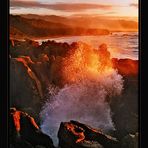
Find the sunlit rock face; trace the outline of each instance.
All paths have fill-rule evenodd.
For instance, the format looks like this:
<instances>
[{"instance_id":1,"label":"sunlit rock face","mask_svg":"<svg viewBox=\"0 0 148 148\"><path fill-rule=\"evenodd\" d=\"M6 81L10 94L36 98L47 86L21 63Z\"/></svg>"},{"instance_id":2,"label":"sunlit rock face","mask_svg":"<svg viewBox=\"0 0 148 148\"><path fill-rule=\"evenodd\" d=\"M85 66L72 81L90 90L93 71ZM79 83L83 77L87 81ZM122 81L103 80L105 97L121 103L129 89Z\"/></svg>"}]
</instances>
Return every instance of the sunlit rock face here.
<instances>
[{"instance_id":1,"label":"sunlit rock face","mask_svg":"<svg viewBox=\"0 0 148 148\"><path fill-rule=\"evenodd\" d=\"M32 117L26 113L19 110L16 110L16 108L10 108L10 116L9 114L10 120L10 143L11 147L18 148L20 147L25 148L30 148L34 147L38 145L43 146L45 148L54 148L52 140L50 137L41 132L33 117Z\"/></svg>"},{"instance_id":2,"label":"sunlit rock face","mask_svg":"<svg viewBox=\"0 0 148 148\"><path fill-rule=\"evenodd\" d=\"M114 58L112 59L113 65L113 67L117 69L118 69L118 71L121 75L130 76L137 76L138 74L138 61L137 60L125 59L118 59Z\"/></svg>"},{"instance_id":3,"label":"sunlit rock face","mask_svg":"<svg viewBox=\"0 0 148 148\"><path fill-rule=\"evenodd\" d=\"M75 121L72 121L68 122L62 122L60 125L59 132L58 130L59 146L62 148L69 148L67 147L76 148L108 148L113 147L115 148L119 146L119 141L115 138L112 137L108 135L106 135L99 129L94 129L91 127L82 123Z\"/></svg>"}]
</instances>

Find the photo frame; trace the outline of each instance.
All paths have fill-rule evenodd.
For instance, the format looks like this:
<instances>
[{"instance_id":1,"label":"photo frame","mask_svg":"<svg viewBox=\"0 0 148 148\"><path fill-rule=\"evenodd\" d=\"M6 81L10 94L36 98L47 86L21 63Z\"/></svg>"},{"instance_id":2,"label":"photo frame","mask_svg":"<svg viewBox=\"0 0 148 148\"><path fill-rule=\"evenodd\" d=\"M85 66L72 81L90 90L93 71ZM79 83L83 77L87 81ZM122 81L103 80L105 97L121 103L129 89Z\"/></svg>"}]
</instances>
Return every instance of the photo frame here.
<instances>
[{"instance_id":1,"label":"photo frame","mask_svg":"<svg viewBox=\"0 0 148 148\"><path fill-rule=\"evenodd\" d=\"M6 54L8 59L9 65L8 69L9 73L9 105L8 109L9 127L8 126L10 142L9 147L57 147L65 148L90 147L123 147L135 148L139 146L140 133L139 128L140 125L139 120L140 115L139 110L140 101L138 92L140 91L139 84L139 63L141 51L139 40L140 28L141 24L139 24L141 2L138 1L134 2L130 0L128 2L112 1L103 2L103 1L82 1L77 2L67 1L32 1L10 0L9 9L8 38L9 50Z\"/></svg>"}]
</instances>

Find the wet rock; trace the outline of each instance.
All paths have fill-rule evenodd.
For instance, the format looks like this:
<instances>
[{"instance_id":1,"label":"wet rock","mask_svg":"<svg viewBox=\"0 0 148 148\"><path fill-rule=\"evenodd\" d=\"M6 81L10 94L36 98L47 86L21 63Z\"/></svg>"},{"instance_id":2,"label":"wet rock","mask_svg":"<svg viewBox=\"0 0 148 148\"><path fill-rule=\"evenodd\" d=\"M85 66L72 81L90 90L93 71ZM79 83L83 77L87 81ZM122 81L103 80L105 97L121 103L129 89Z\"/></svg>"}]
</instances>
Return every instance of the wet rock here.
<instances>
[{"instance_id":1,"label":"wet rock","mask_svg":"<svg viewBox=\"0 0 148 148\"><path fill-rule=\"evenodd\" d=\"M107 148L114 147L114 148L118 146L118 141L117 139L105 134L100 130L98 130L94 129L89 126L76 121L72 121L68 122L63 122L61 123L59 131L58 130L59 146L62 148L86 148L84 147L93 148L103 148L101 147Z\"/></svg>"},{"instance_id":2,"label":"wet rock","mask_svg":"<svg viewBox=\"0 0 148 148\"><path fill-rule=\"evenodd\" d=\"M16 108L11 108L10 111L10 144L15 148L30 148L34 147L38 145L44 146L46 148L54 148L52 140L50 137L43 133L41 131L33 118L26 113L21 111L16 110Z\"/></svg>"}]
</instances>

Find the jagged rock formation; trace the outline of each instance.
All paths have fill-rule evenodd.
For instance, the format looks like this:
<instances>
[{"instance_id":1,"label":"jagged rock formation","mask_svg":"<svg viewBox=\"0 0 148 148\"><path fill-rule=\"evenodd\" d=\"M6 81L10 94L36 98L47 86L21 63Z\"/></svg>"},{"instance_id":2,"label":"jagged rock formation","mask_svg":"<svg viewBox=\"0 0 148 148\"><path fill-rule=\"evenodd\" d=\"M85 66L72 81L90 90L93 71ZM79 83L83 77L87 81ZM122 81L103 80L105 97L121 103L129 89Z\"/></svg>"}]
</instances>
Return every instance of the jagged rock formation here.
<instances>
[{"instance_id":1,"label":"jagged rock formation","mask_svg":"<svg viewBox=\"0 0 148 148\"><path fill-rule=\"evenodd\" d=\"M11 88L10 93L10 97L12 97L12 99L10 99L10 105L19 108L24 110L22 111L27 111L29 107L33 111L29 112L31 115L37 116L34 114L37 114L39 112L40 106L41 106L39 102L41 102L41 95L39 92L38 86L41 90L40 82L36 77L34 73L29 67L27 63L24 58L14 58L16 59L11 59L10 64L10 86ZM37 113L32 114L34 111Z\"/></svg>"},{"instance_id":2,"label":"jagged rock formation","mask_svg":"<svg viewBox=\"0 0 148 148\"><path fill-rule=\"evenodd\" d=\"M72 121L66 122L61 122L58 133L59 142L59 146L57 147L64 148L138 148L138 133L130 134L130 133L123 137L118 139L104 133L103 133L101 129L95 129L91 127L88 125L81 123L80 122L71 120ZM10 148L34 148L32 147L39 148L56 148L53 144L52 139L48 136L46 134L42 133L39 127L36 123L33 117L32 117L28 114L19 110L16 110L16 108L10 108L9 123L10 130L9 134L10 140Z\"/></svg>"},{"instance_id":3,"label":"jagged rock formation","mask_svg":"<svg viewBox=\"0 0 148 148\"><path fill-rule=\"evenodd\" d=\"M60 128L58 134L59 142L59 146L62 148L98 148L109 148L114 147L114 148L118 147L119 142L118 141L117 139L112 137L108 135L105 135L101 130L93 129L93 128L89 126L76 121L72 121L68 122L62 122L60 126Z\"/></svg>"},{"instance_id":4,"label":"jagged rock formation","mask_svg":"<svg viewBox=\"0 0 148 148\"><path fill-rule=\"evenodd\" d=\"M43 100L50 84L59 86L62 80L60 81L61 78L59 68L60 70L61 65L60 64L61 57L65 55L65 52L69 49L69 45L65 43L61 44L60 44L53 42L47 42L43 43L40 47L36 42L28 40L24 42L25 41L19 41L11 40L10 45L10 88L11 86L10 93L10 98L12 98L10 101L10 105L26 111L31 108L35 110L28 112L32 115L36 116L39 112L42 104L45 100ZM35 114L33 112L35 111Z\"/></svg>"},{"instance_id":5,"label":"jagged rock formation","mask_svg":"<svg viewBox=\"0 0 148 148\"><path fill-rule=\"evenodd\" d=\"M45 134L41 132L33 117L29 116L27 113L17 110L15 109L17 108L11 108L10 111L10 146L13 148L31 148L35 147L39 145L45 148L54 148L53 143L51 138Z\"/></svg>"}]
</instances>

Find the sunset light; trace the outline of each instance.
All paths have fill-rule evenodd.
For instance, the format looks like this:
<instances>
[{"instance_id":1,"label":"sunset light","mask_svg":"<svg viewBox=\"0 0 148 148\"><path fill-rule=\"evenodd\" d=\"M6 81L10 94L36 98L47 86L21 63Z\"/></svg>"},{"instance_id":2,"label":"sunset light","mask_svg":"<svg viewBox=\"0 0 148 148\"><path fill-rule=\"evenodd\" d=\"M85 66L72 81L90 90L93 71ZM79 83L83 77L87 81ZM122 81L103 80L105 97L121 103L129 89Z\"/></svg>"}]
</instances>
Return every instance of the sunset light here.
<instances>
[{"instance_id":1,"label":"sunset light","mask_svg":"<svg viewBox=\"0 0 148 148\"><path fill-rule=\"evenodd\" d=\"M46 0L10 0L10 13L15 14L33 14L52 15L68 16L83 15L92 15L97 16L95 15L107 16L126 17L138 17L138 0L126 0L122 1L116 0L80 0L82 1L77 0L73 1L74 0L56 0L52 1Z\"/></svg>"},{"instance_id":2,"label":"sunset light","mask_svg":"<svg viewBox=\"0 0 148 148\"><path fill-rule=\"evenodd\" d=\"M138 122L138 86L139 48L138 38L139 34L139 24L138 20L139 0L10 0L9 33L10 89L10 147L17 148L44 147L55 148L138 148L138 137L139 133Z\"/></svg>"}]
</instances>

